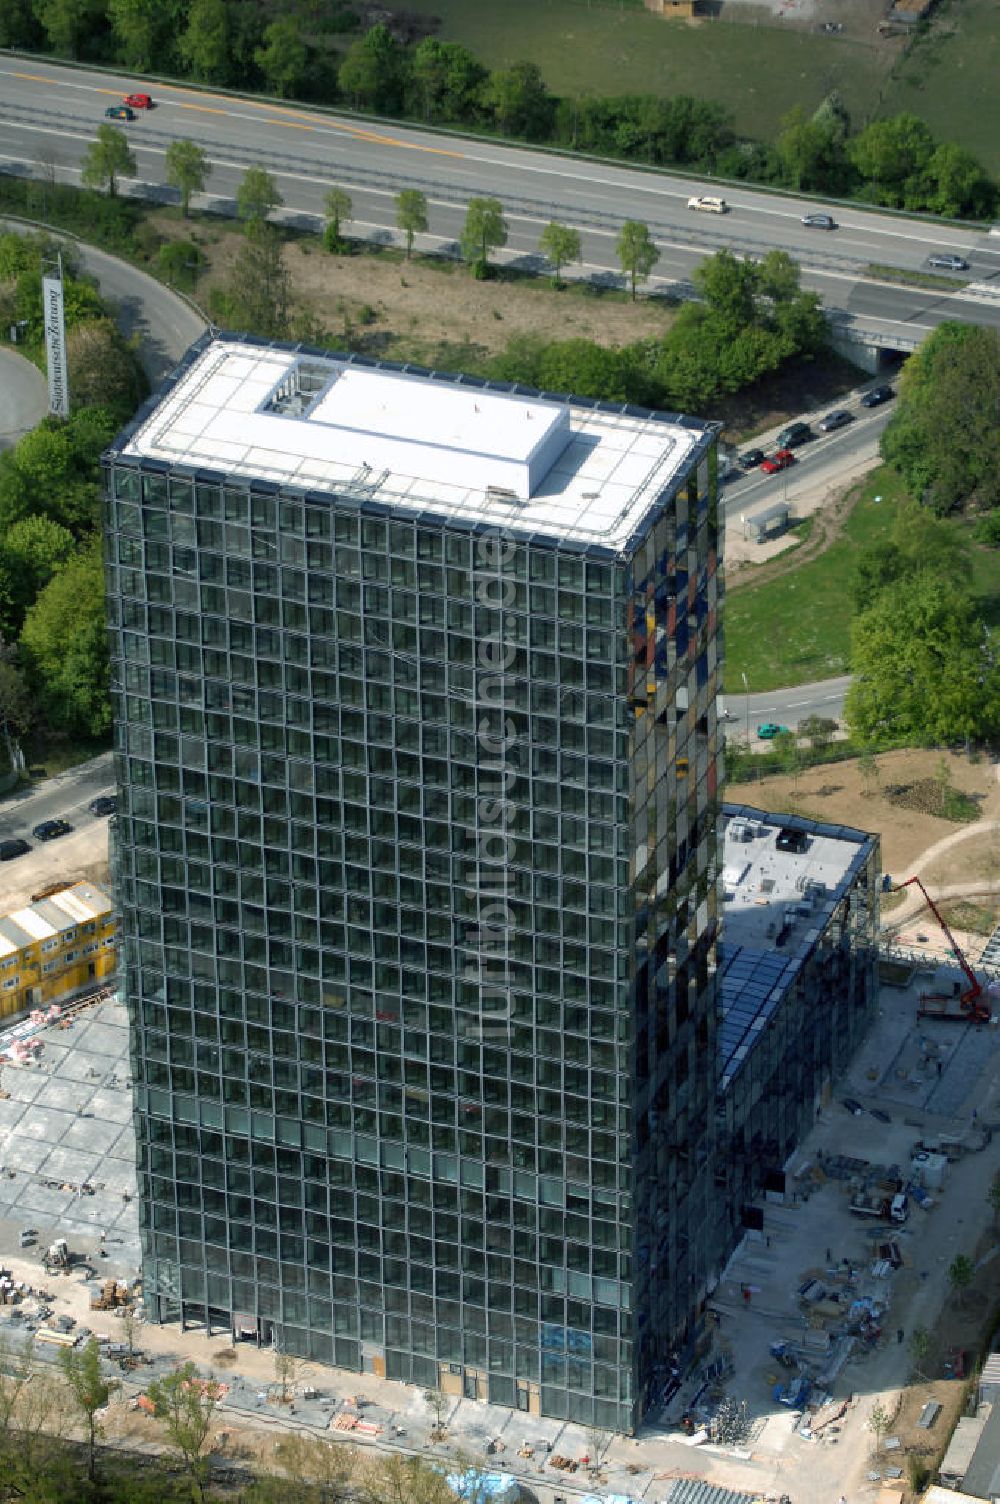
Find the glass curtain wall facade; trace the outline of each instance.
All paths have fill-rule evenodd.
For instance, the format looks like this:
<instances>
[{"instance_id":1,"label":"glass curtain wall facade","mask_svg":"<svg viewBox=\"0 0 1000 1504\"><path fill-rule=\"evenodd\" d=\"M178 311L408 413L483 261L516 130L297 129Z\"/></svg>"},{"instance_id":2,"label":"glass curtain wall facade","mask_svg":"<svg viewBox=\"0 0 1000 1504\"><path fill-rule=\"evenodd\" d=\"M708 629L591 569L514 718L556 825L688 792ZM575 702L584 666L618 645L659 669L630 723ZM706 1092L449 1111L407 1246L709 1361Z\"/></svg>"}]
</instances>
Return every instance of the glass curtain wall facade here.
<instances>
[{"instance_id":1,"label":"glass curtain wall facade","mask_svg":"<svg viewBox=\"0 0 1000 1504\"><path fill-rule=\"evenodd\" d=\"M628 549L577 548L511 531L504 541L460 521L342 491L311 492L123 456L122 438L106 457L107 576L120 803L114 864L132 1039L146 1298L152 1317L226 1327L320 1361L605 1428L633 1429L723 1255L709 1233L716 1074L715 886L721 595L713 433L703 429L690 469L661 497ZM485 798L507 801L503 873L505 987L503 1010L485 1000L490 890L481 863ZM504 660L484 659L480 644L501 640ZM503 738L481 734L486 707Z\"/></svg>"}]
</instances>

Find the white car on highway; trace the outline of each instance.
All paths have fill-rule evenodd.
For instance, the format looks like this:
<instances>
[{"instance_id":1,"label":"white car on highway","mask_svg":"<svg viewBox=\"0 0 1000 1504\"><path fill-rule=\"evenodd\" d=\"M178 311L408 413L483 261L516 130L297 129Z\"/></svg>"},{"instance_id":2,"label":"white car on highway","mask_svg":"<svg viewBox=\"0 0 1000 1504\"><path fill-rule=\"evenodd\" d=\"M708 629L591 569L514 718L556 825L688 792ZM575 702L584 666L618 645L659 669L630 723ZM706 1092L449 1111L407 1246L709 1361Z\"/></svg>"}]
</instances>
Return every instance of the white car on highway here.
<instances>
[{"instance_id":1,"label":"white car on highway","mask_svg":"<svg viewBox=\"0 0 1000 1504\"><path fill-rule=\"evenodd\" d=\"M689 198L687 202L688 209L692 209L721 214L728 212L728 204L724 198L714 196L700 195Z\"/></svg>"}]
</instances>

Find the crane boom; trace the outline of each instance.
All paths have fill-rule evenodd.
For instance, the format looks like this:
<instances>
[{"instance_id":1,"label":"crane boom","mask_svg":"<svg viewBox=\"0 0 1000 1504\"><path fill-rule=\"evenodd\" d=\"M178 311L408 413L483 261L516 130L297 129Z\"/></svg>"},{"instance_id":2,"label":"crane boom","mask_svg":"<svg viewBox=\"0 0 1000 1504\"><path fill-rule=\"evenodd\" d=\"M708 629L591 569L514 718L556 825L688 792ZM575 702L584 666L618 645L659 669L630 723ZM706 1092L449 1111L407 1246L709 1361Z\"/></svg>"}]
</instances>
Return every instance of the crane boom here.
<instances>
[{"instance_id":1,"label":"crane boom","mask_svg":"<svg viewBox=\"0 0 1000 1504\"><path fill-rule=\"evenodd\" d=\"M897 885L893 891L899 892L912 885L916 885L920 890L926 903L946 937L953 953L968 981L968 985L959 998L961 1008L972 1015L978 1021L988 1021L989 1013L979 1001L983 994L984 989L938 908L919 876L913 876Z\"/></svg>"}]
</instances>

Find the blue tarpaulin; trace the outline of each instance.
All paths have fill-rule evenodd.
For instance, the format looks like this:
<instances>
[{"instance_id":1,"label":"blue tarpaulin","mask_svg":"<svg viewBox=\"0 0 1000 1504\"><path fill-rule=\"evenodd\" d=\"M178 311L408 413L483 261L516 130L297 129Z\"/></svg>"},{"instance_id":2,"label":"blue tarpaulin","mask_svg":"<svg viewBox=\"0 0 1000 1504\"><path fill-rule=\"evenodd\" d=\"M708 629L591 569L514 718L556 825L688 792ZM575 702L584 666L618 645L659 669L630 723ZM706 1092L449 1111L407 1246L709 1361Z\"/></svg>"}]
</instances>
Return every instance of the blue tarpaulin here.
<instances>
[{"instance_id":1,"label":"blue tarpaulin","mask_svg":"<svg viewBox=\"0 0 1000 1504\"><path fill-rule=\"evenodd\" d=\"M488 1501L497 1501L501 1504L510 1504L518 1497L519 1485L515 1478L506 1474L481 1472L476 1469L469 1469L464 1472L448 1474L445 1481L458 1499L467 1501L471 1504L484 1504Z\"/></svg>"}]
</instances>

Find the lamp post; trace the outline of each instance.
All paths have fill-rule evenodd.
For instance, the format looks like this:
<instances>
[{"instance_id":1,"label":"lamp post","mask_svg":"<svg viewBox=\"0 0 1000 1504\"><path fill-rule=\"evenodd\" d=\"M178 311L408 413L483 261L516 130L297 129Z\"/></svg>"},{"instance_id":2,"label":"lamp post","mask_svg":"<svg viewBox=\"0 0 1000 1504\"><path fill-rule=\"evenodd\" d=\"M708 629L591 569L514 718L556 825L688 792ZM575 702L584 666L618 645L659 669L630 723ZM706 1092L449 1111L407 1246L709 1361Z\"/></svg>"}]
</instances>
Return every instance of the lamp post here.
<instances>
[{"instance_id":1,"label":"lamp post","mask_svg":"<svg viewBox=\"0 0 1000 1504\"><path fill-rule=\"evenodd\" d=\"M745 696L745 734L748 748L750 744L749 719L749 692L747 676L745 672L741 673Z\"/></svg>"}]
</instances>

